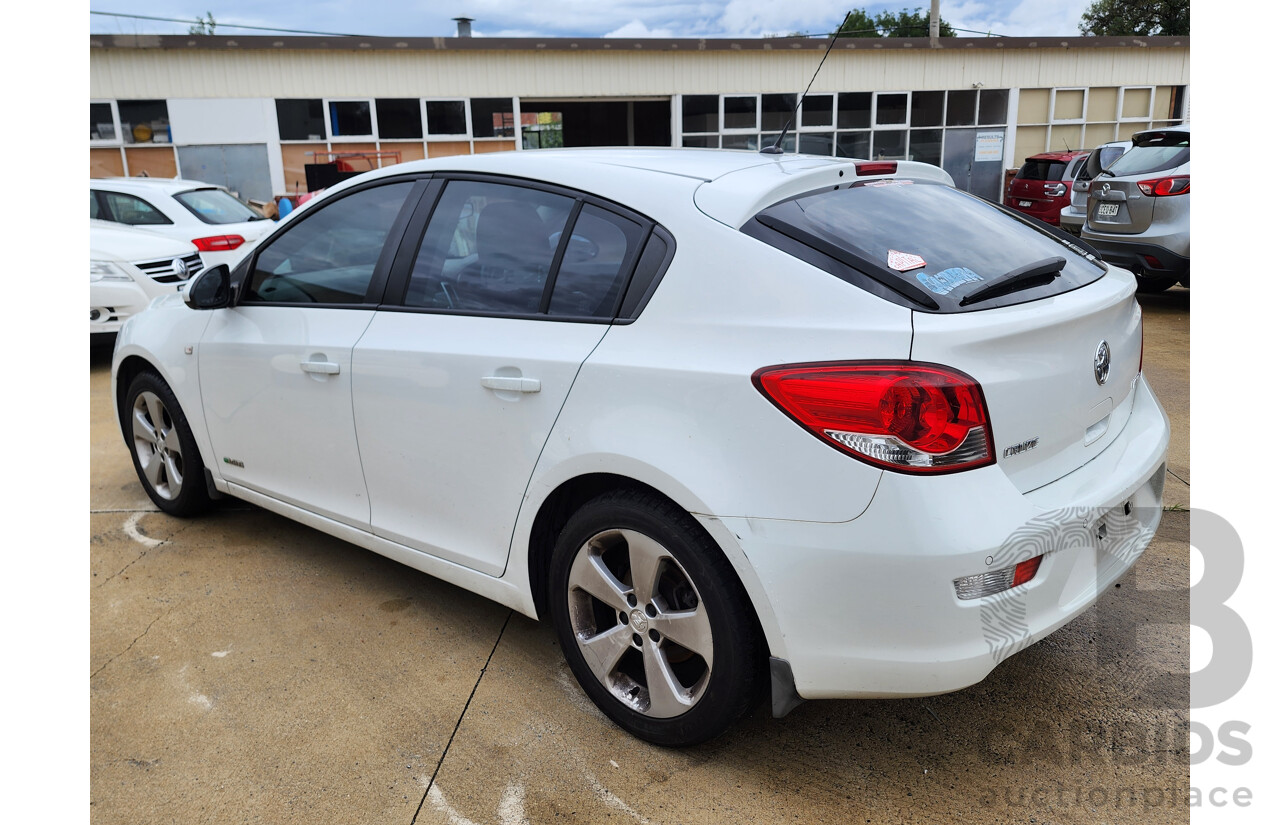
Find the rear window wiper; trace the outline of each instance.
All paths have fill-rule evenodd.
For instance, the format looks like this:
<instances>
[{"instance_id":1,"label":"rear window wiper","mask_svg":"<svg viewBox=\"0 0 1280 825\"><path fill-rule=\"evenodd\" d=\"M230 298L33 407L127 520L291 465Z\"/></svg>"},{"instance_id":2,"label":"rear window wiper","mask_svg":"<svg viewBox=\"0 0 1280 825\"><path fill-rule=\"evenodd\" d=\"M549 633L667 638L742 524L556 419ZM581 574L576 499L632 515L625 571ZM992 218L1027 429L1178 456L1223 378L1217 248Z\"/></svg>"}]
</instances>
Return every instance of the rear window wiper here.
<instances>
[{"instance_id":1,"label":"rear window wiper","mask_svg":"<svg viewBox=\"0 0 1280 825\"><path fill-rule=\"evenodd\" d=\"M1096 177L1100 177L1103 175L1107 175L1112 177L1116 177L1116 174L1108 169L1101 169Z\"/></svg>"},{"instance_id":2,"label":"rear window wiper","mask_svg":"<svg viewBox=\"0 0 1280 825\"><path fill-rule=\"evenodd\" d=\"M1066 259L1060 256L1045 259L1014 269L1002 275L960 300L959 306L966 306L1021 290L1048 284L1058 277L1066 265Z\"/></svg>"}]
</instances>

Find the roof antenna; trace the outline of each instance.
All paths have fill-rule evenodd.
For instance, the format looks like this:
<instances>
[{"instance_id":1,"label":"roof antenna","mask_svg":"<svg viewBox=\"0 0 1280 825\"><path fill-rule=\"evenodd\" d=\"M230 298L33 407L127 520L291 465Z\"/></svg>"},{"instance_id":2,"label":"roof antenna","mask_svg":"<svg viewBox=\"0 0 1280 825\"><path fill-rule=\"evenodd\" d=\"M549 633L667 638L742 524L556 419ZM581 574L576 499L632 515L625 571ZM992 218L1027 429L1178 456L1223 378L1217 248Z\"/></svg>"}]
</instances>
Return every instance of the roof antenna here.
<instances>
[{"instance_id":1,"label":"roof antenna","mask_svg":"<svg viewBox=\"0 0 1280 825\"><path fill-rule=\"evenodd\" d=\"M782 143L793 124L800 106L807 94L823 65L851 12L847 12L842 21L833 33L830 41L820 63L805 90L798 98L791 114L781 133L771 146L763 147L758 151L763 154L783 154Z\"/></svg>"}]
</instances>

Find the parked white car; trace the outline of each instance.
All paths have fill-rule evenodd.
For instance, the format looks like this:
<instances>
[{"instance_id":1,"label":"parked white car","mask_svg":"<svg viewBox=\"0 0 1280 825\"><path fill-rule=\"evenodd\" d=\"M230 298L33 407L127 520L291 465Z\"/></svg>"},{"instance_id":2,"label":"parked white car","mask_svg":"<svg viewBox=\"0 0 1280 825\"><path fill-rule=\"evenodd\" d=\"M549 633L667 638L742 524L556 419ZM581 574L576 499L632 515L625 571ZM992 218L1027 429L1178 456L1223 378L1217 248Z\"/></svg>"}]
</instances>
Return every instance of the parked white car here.
<instances>
[{"instance_id":1,"label":"parked white car","mask_svg":"<svg viewBox=\"0 0 1280 825\"><path fill-rule=\"evenodd\" d=\"M283 221L234 271L213 266L180 297L164 299L124 325L113 360L113 386L121 428L145 491L164 512L191 516L222 495L242 498L552 623L581 688L617 724L650 742L684 746L719 734L770 692L775 716L804 699L931 695L978 683L1001 661L1076 617L1136 561L1159 523L1169 422L1141 372L1141 317L1131 273L1110 267L1064 236L953 188L947 174L928 164L704 150L547 150L409 162L342 182Z\"/></svg>"},{"instance_id":2,"label":"parked white car","mask_svg":"<svg viewBox=\"0 0 1280 825\"><path fill-rule=\"evenodd\" d=\"M124 320L141 311L155 297L180 291L190 278L203 271L204 265L200 254L193 244L134 228L90 219L90 320L91 340L116 333Z\"/></svg>"},{"instance_id":3,"label":"parked white car","mask_svg":"<svg viewBox=\"0 0 1280 825\"><path fill-rule=\"evenodd\" d=\"M192 180L153 178L90 178L91 201L90 218L138 227L177 239L192 242L203 255L208 266L225 263L233 266L250 250L255 242L274 227L274 223L235 198L223 188Z\"/></svg>"}]
</instances>

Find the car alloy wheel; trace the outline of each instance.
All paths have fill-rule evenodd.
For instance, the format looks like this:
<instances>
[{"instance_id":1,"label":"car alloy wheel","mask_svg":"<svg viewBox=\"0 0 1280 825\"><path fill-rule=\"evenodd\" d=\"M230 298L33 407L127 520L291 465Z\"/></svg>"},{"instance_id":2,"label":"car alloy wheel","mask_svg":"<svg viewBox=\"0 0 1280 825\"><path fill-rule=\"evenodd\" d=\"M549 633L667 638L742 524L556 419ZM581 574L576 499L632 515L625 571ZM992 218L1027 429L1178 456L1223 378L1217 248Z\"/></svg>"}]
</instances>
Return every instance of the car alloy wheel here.
<instances>
[{"instance_id":1,"label":"car alloy wheel","mask_svg":"<svg viewBox=\"0 0 1280 825\"><path fill-rule=\"evenodd\" d=\"M621 703L649 717L668 718L680 715L695 705L705 694L714 660L714 641L705 605L684 568L661 543L633 530L612 529L593 535L579 550L569 574L568 601L569 618L578 648L597 680Z\"/></svg>"},{"instance_id":2,"label":"car alloy wheel","mask_svg":"<svg viewBox=\"0 0 1280 825\"><path fill-rule=\"evenodd\" d=\"M133 440L133 449L150 488L160 497L167 500L176 500L182 491L184 466L180 439L172 418L164 403L154 392L145 391L138 394L134 400L131 417Z\"/></svg>"},{"instance_id":3,"label":"car alloy wheel","mask_svg":"<svg viewBox=\"0 0 1280 825\"><path fill-rule=\"evenodd\" d=\"M654 492L624 489L606 493L580 506L561 530L552 558L549 598L552 618L565 658L583 690L610 719L635 736L662 746L689 746L718 736L762 699L767 689L767 649L750 601L727 558L701 525L685 510Z\"/></svg>"}]
</instances>

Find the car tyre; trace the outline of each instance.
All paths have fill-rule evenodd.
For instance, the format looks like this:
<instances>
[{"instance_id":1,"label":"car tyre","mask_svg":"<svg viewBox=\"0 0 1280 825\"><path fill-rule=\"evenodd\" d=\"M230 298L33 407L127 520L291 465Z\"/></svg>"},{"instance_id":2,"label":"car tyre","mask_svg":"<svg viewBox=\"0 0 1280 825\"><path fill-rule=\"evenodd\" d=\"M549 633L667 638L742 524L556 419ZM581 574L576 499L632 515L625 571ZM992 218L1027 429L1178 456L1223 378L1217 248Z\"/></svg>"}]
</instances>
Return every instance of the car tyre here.
<instances>
[{"instance_id":1,"label":"car tyre","mask_svg":"<svg viewBox=\"0 0 1280 825\"><path fill-rule=\"evenodd\" d=\"M155 373L146 370L133 378L126 395L124 409L124 432L138 477L151 500L163 511L174 516L193 516L209 508L212 500L206 487L205 468L186 417L169 385Z\"/></svg>"},{"instance_id":2,"label":"car tyre","mask_svg":"<svg viewBox=\"0 0 1280 825\"><path fill-rule=\"evenodd\" d=\"M767 681L765 644L747 596L730 563L689 513L654 493L624 490L604 494L581 507L565 524L553 553L549 593L554 626L567 662L584 691L609 718L635 736L658 745L678 747L698 744L719 735L761 700Z\"/></svg>"}]
</instances>

